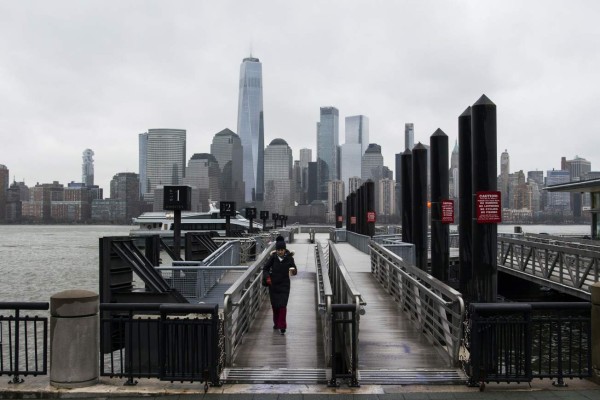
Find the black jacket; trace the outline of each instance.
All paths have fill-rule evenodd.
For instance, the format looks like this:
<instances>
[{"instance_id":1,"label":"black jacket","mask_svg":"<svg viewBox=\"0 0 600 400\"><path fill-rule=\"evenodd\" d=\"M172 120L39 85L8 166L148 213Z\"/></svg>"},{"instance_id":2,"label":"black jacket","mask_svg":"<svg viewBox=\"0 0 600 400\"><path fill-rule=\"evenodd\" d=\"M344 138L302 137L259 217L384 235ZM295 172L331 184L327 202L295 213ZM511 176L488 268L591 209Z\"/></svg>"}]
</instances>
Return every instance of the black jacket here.
<instances>
[{"instance_id":1,"label":"black jacket","mask_svg":"<svg viewBox=\"0 0 600 400\"><path fill-rule=\"evenodd\" d=\"M285 254L282 260L280 260L276 253L273 253L263 267L263 277L262 275L263 284L266 284L267 278L270 274L271 280L271 284L269 287L269 293L272 306L277 307L286 307L288 302L290 287L289 269L293 267L296 268L296 267L293 255L290 251L286 250Z\"/></svg>"}]
</instances>

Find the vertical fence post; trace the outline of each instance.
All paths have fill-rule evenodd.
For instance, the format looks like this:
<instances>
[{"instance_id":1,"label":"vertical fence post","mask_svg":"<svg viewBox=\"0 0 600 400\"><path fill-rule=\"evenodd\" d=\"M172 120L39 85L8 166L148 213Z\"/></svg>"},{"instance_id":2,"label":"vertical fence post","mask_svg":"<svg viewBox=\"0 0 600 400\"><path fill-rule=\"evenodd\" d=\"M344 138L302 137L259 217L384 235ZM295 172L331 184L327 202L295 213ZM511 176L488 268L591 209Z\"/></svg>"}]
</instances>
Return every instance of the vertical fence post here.
<instances>
[{"instance_id":1,"label":"vertical fence post","mask_svg":"<svg viewBox=\"0 0 600 400\"><path fill-rule=\"evenodd\" d=\"M594 378L598 381L600 380L600 282L597 282L590 286L592 307L591 314L591 335L592 357L592 369Z\"/></svg>"}]
</instances>

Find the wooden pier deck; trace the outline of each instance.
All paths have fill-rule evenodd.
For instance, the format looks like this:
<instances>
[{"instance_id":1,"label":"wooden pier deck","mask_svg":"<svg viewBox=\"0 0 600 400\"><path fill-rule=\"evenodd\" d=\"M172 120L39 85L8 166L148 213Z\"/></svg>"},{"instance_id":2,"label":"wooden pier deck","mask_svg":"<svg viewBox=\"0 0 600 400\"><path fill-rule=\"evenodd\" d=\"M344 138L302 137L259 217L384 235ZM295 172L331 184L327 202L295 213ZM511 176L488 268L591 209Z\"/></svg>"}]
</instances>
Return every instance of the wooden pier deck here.
<instances>
[{"instance_id":1,"label":"wooden pier deck","mask_svg":"<svg viewBox=\"0 0 600 400\"><path fill-rule=\"evenodd\" d=\"M226 381L242 383L273 382L324 382L326 368L321 336L321 325L317 314L316 295L316 273L314 251L315 245L310 243L307 234L297 234L294 243L288 244L288 248L295 251L295 260L299 271L297 277L293 277L287 316L288 328L285 336L272 328L272 313L269 301L265 300L257 317L235 356L233 367L226 371ZM390 296L383 290L370 271L370 257L346 243L337 243L337 248L356 286L367 303L366 314L361 316L359 339L359 367L362 382L390 384L442 381L448 383L463 379L458 370L448 365L424 336L413 327ZM328 234L317 234L316 239L326 244Z\"/></svg>"}]
</instances>

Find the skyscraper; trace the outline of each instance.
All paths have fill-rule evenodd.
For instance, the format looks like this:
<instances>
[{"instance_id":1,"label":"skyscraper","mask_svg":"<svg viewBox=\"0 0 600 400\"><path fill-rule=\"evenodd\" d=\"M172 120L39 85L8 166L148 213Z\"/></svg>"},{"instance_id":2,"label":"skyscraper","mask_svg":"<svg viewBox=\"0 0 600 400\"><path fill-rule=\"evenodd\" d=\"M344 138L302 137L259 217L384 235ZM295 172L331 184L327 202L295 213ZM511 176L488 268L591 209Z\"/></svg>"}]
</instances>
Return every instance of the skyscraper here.
<instances>
[{"instance_id":1,"label":"skyscraper","mask_svg":"<svg viewBox=\"0 0 600 400\"><path fill-rule=\"evenodd\" d=\"M510 196L509 189L510 160L509 155L506 149L500 156L500 177L499 182L501 194L501 202L503 208L507 208L509 203Z\"/></svg>"},{"instance_id":2,"label":"skyscraper","mask_svg":"<svg viewBox=\"0 0 600 400\"><path fill-rule=\"evenodd\" d=\"M290 214L292 202L292 172L293 158L292 151L285 140L278 138L272 141L265 150L265 172L264 176L265 182L265 190L264 207L280 214Z\"/></svg>"},{"instance_id":3,"label":"skyscraper","mask_svg":"<svg viewBox=\"0 0 600 400\"><path fill-rule=\"evenodd\" d=\"M333 107L320 107L320 120L317 124L317 160L320 171L318 171L319 185L318 199L322 200L327 200L327 183L328 181L337 179L337 154L339 139L339 112L337 108Z\"/></svg>"},{"instance_id":4,"label":"skyscraper","mask_svg":"<svg viewBox=\"0 0 600 400\"><path fill-rule=\"evenodd\" d=\"M139 161L140 191L142 199L147 202L152 202L154 199L154 190L159 186L180 184L185 174L186 140L186 131L177 129L149 129L147 133L139 134Z\"/></svg>"},{"instance_id":5,"label":"skyscraper","mask_svg":"<svg viewBox=\"0 0 600 400\"><path fill-rule=\"evenodd\" d=\"M118 208L117 206L118 215L113 216L116 220L128 223L140 214L140 187L139 175L135 173L125 172L115 174L110 183L110 199L120 201Z\"/></svg>"},{"instance_id":6,"label":"skyscraper","mask_svg":"<svg viewBox=\"0 0 600 400\"><path fill-rule=\"evenodd\" d=\"M375 143L371 143L362 158L362 164L361 177L363 182L369 179L374 179L377 171L383 168L383 157L381 153L381 146Z\"/></svg>"},{"instance_id":7,"label":"skyscraper","mask_svg":"<svg viewBox=\"0 0 600 400\"><path fill-rule=\"evenodd\" d=\"M264 127L262 81L262 65L258 58L248 57L243 60L240 70L237 132L240 138L243 148L243 177L245 185L245 202L259 201L263 200L264 182Z\"/></svg>"},{"instance_id":8,"label":"skyscraper","mask_svg":"<svg viewBox=\"0 0 600 400\"><path fill-rule=\"evenodd\" d=\"M209 211L209 201L219 201L221 192L219 188L220 180L220 171L218 163L216 159L212 154L204 153L196 153L189 159L186 174L183 183L192 187L192 211ZM194 196L195 191L199 193L198 197ZM195 205L194 198L197 199Z\"/></svg>"},{"instance_id":9,"label":"skyscraper","mask_svg":"<svg viewBox=\"0 0 600 400\"><path fill-rule=\"evenodd\" d=\"M362 115L346 117L345 122L345 143L340 148L341 154L340 158L341 162L341 179L346 187L349 185L349 179L352 177L361 177L361 172L362 158L369 145L369 121L367 117Z\"/></svg>"},{"instance_id":10,"label":"skyscraper","mask_svg":"<svg viewBox=\"0 0 600 400\"><path fill-rule=\"evenodd\" d=\"M217 160L221 173L221 193L220 200L225 201L235 201L238 208L242 208L245 201L245 197L243 177L243 149L240 137L229 129L224 129L216 134L211 145L211 153Z\"/></svg>"},{"instance_id":11,"label":"skyscraper","mask_svg":"<svg viewBox=\"0 0 600 400\"><path fill-rule=\"evenodd\" d=\"M9 172L8 168L4 165L0 164L0 222L5 222L6 212L7 200L9 184Z\"/></svg>"},{"instance_id":12,"label":"skyscraper","mask_svg":"<svg viewBox=\"0 0 600 400\"><path fill-rule=\"evenodd\" d=\"M405 148L411 150L414 146L414 124L412 123L405 123Z\"/></svg>"},{"instance_id":13,"label":"skyscraper","mask_svg":"<svg viewBox=\"0 0 600 400\"><path fill-rule=\"evenodd\" d=\"M82 155L83 164L82 162L82 182L86 187L90 187L94 185L94 159L93 161L94 152L90 149L85 149Z\"/></svg>"}]
</instances>

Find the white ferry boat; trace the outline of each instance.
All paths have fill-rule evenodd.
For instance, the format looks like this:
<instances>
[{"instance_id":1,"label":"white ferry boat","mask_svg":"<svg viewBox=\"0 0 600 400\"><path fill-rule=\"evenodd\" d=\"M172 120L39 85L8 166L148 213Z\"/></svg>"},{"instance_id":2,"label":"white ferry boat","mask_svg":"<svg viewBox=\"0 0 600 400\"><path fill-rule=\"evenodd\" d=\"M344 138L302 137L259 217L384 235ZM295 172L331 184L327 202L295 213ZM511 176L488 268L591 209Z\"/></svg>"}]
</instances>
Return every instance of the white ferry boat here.
<instances>
[{"instance_id":1,"label":"white ferry boat","mask_svg":"<svg viewBox=\"0 0 600 400\"><path fill-rule=\"evenodd\" d=\"M174 213L171 211L164 211L160 212L147 212L143 213L138 217L133 219L133 224L137 227L130 231L130 236L135 237L143 237L153 235L158 235L166 237L172 237L174 229ZM209 212L195 212L181 211L181 232L182 236L189 231L211 231L216 232L221 236L226 236L226 219L219 216L219 210L212 206ZM233 234L249 232L249 223L251 222L240 214L236 212L236 216L230 218L230 229ZM258 229L262 230L262 224L253 220L253 229Z\"/></svg>"}]
</instances>

